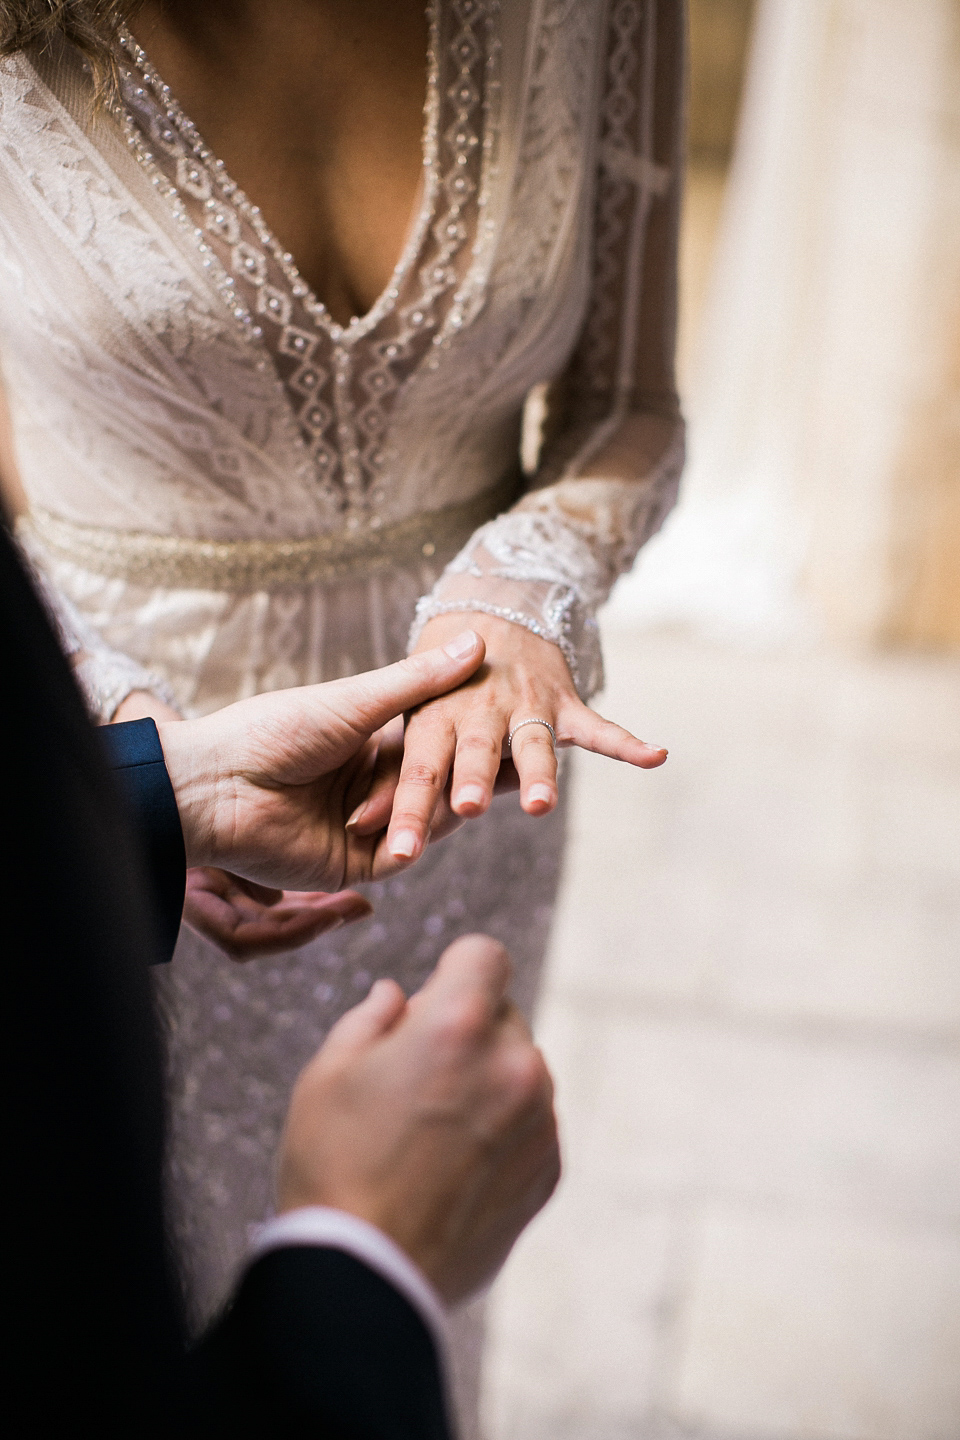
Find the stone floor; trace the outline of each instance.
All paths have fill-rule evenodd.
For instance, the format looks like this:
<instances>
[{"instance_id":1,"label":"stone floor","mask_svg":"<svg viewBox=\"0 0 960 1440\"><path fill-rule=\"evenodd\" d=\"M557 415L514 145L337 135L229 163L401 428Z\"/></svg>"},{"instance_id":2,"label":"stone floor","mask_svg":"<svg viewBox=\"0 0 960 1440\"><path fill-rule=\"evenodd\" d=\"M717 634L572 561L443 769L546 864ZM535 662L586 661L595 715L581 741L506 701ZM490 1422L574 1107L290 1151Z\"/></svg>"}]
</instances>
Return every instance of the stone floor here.
<instances>
[{"instance_id":1,"label":"stone floor","mask_svg":"<svg viewBox=\"0 0 960 1440\"><path fill-rule=\"evenodd\" d=\"M612 612L605 625L610 683L601 708L672 753L663 770L646 775L585 754L574 761L572 839L538 1031L557 1075L567 1174L557 1197L523 1239L495 1291L486 1386L487 1431L499 1440L959 1440L960 1413L960 660L845 654L814 649L754 654L636 629Z\"/></svg>"}]
</instances>

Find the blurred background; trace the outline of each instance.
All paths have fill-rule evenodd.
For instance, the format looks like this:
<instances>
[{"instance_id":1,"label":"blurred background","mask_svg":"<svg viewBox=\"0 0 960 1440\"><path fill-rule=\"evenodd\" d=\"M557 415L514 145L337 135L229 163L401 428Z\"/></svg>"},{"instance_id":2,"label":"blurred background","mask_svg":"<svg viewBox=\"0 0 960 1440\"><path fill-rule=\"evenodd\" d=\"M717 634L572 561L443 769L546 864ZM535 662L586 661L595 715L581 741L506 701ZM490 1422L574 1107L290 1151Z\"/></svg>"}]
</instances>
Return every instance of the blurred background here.
<instances>
[{"instance_id":1,"label":"blurred background","mask_svg":"<svg viewBox=\"0 0 960 1440\"><path fill-rule=\"evenodd\" d=\"M522 1241L495 1290L484 1403L489 1440L959 1440L960 1423L960 0L692 0L689 162L682 246L681 380L690 427L690 459L682 504L603 614L608 680L603 711L672 752L663 770L643 775L579 753L572 766L572 839L538 1030L556 1074L568 1164L559 1194Z\"/></svg>"}]
</instances>

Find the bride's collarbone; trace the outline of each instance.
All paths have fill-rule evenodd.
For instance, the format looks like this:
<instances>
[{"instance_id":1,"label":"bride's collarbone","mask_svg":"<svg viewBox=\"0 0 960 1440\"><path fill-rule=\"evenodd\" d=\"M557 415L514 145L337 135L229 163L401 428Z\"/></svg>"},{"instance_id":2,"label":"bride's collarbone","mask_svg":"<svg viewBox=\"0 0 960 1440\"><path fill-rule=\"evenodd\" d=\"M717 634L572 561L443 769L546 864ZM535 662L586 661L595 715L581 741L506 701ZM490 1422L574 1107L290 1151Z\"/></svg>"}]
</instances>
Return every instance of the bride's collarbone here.
<instances>
[{"instance_id":1,"label":"bride's collarbone","mask_svg":"<svg viewBox=\"0 0 960 1440\"><path fill-rule=\"evenodd\" d=\"M422 171L422 139L427 60L426 10L421 0L275 0L259 7L238 6L243 22L226 25L222 5L194 6L187 20L179 6L148 1L136 20L136 33L152 63L210 147L264 218L316 295L340 323L368 310L388 285L410 227Z\"/></svg>"}]
</instances>

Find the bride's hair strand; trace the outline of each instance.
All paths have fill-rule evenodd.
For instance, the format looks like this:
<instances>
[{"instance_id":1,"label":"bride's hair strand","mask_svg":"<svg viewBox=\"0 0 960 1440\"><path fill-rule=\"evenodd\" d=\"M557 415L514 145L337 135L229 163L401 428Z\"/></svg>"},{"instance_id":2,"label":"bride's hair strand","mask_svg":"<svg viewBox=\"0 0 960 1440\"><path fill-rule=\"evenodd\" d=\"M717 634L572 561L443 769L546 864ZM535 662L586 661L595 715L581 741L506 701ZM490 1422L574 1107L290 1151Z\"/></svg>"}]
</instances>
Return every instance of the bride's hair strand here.
<instances>
[{"instance_id":1,"label":"bride's hair strand","mask_svg":"<svg viewBox=\"0 0 960 1440\"><path fill-rule=\"evenodd\" d=\"M117 60L117 39L119 28L137 10L137 0L0 0L0 55L9 55L25 49L43 49L59 37L71 42L89 61L98 102L111 99L117 94L118 81Z\"/></svg>"}]
</instances>

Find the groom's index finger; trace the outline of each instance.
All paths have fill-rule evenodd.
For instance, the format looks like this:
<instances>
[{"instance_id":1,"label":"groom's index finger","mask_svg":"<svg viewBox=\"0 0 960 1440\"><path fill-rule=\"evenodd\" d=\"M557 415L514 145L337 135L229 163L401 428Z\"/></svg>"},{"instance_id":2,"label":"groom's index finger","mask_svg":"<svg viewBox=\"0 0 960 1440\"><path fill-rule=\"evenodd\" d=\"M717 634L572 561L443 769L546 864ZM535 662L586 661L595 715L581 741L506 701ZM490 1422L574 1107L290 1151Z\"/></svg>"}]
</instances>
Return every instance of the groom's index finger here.
<instances>
[{"instance_id":1,"label":"groom's index finger","mask_svg":"<svg viewBox=\"0 0 960 1440\"><path fill-rule=\"evenodd\" d=\"M485 641L469 628L443 645L419 652L389 666L336 682L337 690L336 708L342 717L354 723L357 728L372 733L397 716L456 687L473 674L485 657Z\"/></svg>"}]
</instances>

